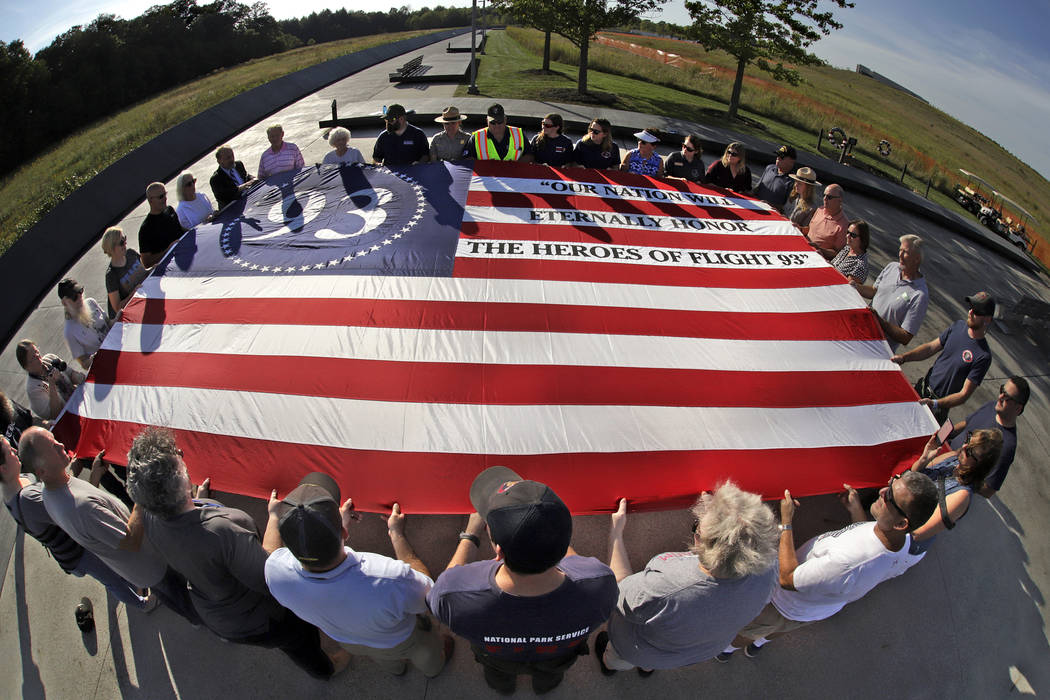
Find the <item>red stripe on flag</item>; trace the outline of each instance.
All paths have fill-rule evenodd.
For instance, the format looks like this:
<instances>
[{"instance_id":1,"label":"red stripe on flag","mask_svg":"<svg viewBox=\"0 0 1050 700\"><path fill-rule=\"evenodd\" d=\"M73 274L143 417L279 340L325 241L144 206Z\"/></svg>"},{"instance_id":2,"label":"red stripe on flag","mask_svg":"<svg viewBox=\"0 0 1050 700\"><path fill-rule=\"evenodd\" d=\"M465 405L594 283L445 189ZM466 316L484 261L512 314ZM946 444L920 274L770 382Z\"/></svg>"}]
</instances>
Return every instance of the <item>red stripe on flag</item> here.
<instances>
[{"instance_id":1,"label":"red stripe on flag","mask_svg":"<svg viewBox=\"0 0 1050 700\"><path fill-rule=\"evenodd\" d=\"M217 324L351 326L391 328L640 335L751 340L880 340L884 337L872 314L865 309L797 313L723 312L522 303L467 302L367 299L316 299L305 305L301 299L233 299L162 300L126 306L123 317L125 323L164 324Z\"/></svg>"},{"instance_id":2,"label":"red stripe on flag","mask_svg":"<svg viewBox=\"0 0 1050 700\"><path fill-rule=\"evenodd\" d=\"M813 248L802 235L776 235L688 232L675 232L637 228L625 229L556 224L472 222L464 221L461 226L462 237L468 240L474 240L479 237L494 240L520 240L540 242L559 242L687 249L734 251L813 252Z\"/></svg>"},{"instance_id":3,"label":"red stripe on flag","mask_svg":"<svg viewBox=\"0 0 1050 700\"><path fill-rule=\"evenodd\" d=\"M551 193L533 193L498 191L475 191L469 191L466 202L467 206L536 209L555 209L608 212L637 215L668 216L691 218L707 218L737 221L786 222L786 218L774 210L729 207L708 203L677 202L662 200L648 200L623 199L611 194L604 197L600 192L592 195ZM698 217L697 212L702 212L704 216Z\"/></svg>"},{"instance_id":4,"label":"red stripe on flag","mask_svg":"<svg viewBox=\"0 0 1050 700\"><path fill-rule=\"evenodd\" d=\"M771 289L811 287L846 284L845 278L833 267L764 270L708 268L691 268L651 265L551 260L518 260L456 257L453 277L492 279L519 279L698 287L725 288Z\"/></svg>"},{"instance_id":5,"label":"red stripe on flag","mask_svg":"<svg viewBox=\"0 0 1050 700\"><path fill-rule=\"evenodd\" d=\"M853 372L756 372L655 368L388 361L321 357L240 355L153 352L149 354L105 351L96 354L89 381L101 385L162 386L396 402L493 405L603 405L800 408L818 406L847 406L915 401L915 393L898 370Z\"/></svg>"},{"instance_id":6,"label":"red stripe on flag","mask_svg":"<svg viewBox=\"0 0 1050 700\"><path fill-rule=\"evenodd\" d=\"M528 478L549 484L576 514L608 513L614 510L626 484L631 484L630 505L633 511L659 510L691 506L700 491L712 489L725 478L730 464L733 481L743 489L761 494L768 499L779 499L787 487L795 497L841 491L843 481L857 488L884 485L891 474L909 466L929 438L922 436L870 446L760 450L703 450L523 455L393 452L301 445L180 430L174 431L194 482L211 475L213 489L266 499L275 487L280 497L290 492L309 471L324 471L337 479L345 496L352 496L357 510L386 513L396 500L405 513L467 513L473 510L468 497L470 483L480 471L495 464L505 465ZM70 414L63 420L75 423L66 429L81 429L80 455L91 456L106 448L107 458L119 463L143 426L133 423L86 419ZM222 455L223 470L214 473L216 455Z\"/></svg>"}]
</instances>

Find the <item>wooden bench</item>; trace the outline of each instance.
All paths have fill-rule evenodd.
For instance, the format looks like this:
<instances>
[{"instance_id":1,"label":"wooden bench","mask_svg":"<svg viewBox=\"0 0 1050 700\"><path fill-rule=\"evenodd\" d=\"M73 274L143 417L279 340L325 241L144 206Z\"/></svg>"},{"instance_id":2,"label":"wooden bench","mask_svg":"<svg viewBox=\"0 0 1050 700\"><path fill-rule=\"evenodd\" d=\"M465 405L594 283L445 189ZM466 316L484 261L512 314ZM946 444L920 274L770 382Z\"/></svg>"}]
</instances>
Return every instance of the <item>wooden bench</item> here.
<instances>
[{"instance_id":1,"label":"wooden bench","mask_svg":"<svg viewBox=\"0 0 1050 700\"><path fill-rule=\"evenodd\" d=\"M394 72L389 74L389 82L399 82L420 76L431 70L432 66L422 64L423 56L421 55L408 61Z\"/></svg>"}]
</instances>

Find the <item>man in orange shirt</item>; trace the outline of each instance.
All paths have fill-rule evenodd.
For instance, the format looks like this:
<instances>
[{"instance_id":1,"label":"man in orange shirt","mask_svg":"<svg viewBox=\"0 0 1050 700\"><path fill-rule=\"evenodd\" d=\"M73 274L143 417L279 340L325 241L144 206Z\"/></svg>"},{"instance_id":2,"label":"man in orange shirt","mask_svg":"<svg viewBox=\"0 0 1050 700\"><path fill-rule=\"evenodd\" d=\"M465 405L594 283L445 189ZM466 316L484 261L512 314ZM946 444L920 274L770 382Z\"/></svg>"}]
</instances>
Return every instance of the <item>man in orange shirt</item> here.
<instances>
[{"instance_id":1,"label":"man in orange shirt","mask_svg":"<svg viewBox=\"0 0 1050 700\"><path fill-rule=\"evenodd\" d=\"M846 233L850 222L843 210L843 191L840 185L830 184L825 189L823 197L823 206L817 209L813 216L806 236L812 245L827 259L832 259L846 244Z\"/></svg>"}]
</instances>

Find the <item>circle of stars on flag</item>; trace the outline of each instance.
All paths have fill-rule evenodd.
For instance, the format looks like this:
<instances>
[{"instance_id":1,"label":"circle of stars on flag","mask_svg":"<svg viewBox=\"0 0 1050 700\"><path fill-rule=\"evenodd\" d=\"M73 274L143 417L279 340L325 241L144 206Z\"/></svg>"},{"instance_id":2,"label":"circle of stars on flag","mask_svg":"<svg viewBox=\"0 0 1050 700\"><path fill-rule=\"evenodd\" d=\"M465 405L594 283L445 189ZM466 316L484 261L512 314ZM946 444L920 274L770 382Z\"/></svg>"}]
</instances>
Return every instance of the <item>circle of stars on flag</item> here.
<instances>
[{"instance_id":1,"label":"circle of stars on flag","mask_svg":"<svg viewBox=\"0 0 1050 700\"><path fill-rule=\"evenodd\" d=\"M225 234L221 238L222 252L231 262L246 270L274 274L300 272L315 270L329 269L382 250L384 246L389 246L416 227L423 218L426 206L425 197L425 188L413 178L393 171L383 166L373 166L375 171L396 177L410 185L416 199L416 206L413 214L400 229L374 244L343 256L309 265L281 267L283 266L260 265L244 259L234 253ZM357 167L363 167L358 164L353 164Z\"/></svg>"}]
</instances>

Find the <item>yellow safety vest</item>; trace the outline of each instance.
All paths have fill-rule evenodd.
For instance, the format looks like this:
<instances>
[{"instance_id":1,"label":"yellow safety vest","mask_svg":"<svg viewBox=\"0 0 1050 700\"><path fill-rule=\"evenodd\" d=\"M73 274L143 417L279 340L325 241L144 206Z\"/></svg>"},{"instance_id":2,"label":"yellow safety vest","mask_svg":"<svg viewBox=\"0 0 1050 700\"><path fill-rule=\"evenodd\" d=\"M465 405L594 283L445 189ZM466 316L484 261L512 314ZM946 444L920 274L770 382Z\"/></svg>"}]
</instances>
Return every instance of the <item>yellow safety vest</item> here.
<instances>
[{"instance_id":1,"label":"yellow safety vest","mask_svg":"<svg viewBox=\"0 0 1050 700\"><path fill-rule=\"evenodd\" d=\"M524 135L521 128L512 126L506 126L510 136L510 143L505 157L500 157L492 140L488 138L488 127L473 132L472 136L473 146L479 160L497 160L514 161L520 158L524 151Z\"/></svg>"}]
</instances>

